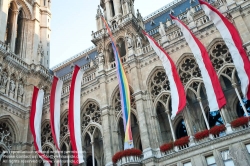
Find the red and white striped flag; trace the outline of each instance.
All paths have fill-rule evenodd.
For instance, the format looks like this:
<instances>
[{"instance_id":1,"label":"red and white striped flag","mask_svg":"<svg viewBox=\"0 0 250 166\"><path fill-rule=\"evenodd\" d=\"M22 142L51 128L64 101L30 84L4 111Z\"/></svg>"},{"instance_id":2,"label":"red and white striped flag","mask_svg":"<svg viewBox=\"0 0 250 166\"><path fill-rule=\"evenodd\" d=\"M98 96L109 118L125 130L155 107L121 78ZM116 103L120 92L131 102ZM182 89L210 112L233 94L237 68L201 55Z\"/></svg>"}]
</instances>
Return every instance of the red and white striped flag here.
<instances>
[{"instance_id":1,"label":"red and white striped flag","mask_svg":"<svg viewBox=\"0 0 250 166\"><path fill-rule=\"evenodd\" d=\"M76 65L73 72L70 90L69 103L69 109L68 122L70 134L70 139L72 147L73 153L73 164L75 164L76 165L84 162L83 157L82 149L81 134L81 130L80 111L80 102L81 88L81 84L83 73L79 66Z\"/></svg>"},{"instance_id":2,"label":"red and white striped flag","mask_svg":"<svg viewBox=\"0 0 250 166\"><path fill-rule=\"evenodd\" d=\"M58 78L54 76L52 84L50 99L50 121L52 134L53 138L56 148L58 151L59 162L58 165L61 166L60 153L60 110L61 98L61 94L63 83L64 82L58 79Z\"/></svg>"},{"instance_id":3,"label":"red and white striped flag","mask_svg":"<svg viewBox=\"0 0 250 166\"><path fill-rule=\"evenodd\" d=\"M42 113L43 103L44 91L42 90L40 90L36 87L34 87L33 95L32 99L30 117L30 128L34 141L34 146L39 156L43 161L45 166L50 166L51 161L44 153L43 155L41 144L41 127Z\"/></svg>"},{"instance_id":4,"label":"red and white striped flag","mask_svg":"<svg viewBox=\"0 0 250 166\"><path fill-rule=\"evenodd\" d=\"M225 17L215 8L206 2L201 0L198 1L205 12L205 13L214 23L216 27L220 33L226 44L232 57L239 78L241 83L241 89L243 94L243 98L250 99L249 80L250 82L250 63L245 50L244 50L241 38L237 30L231 22Z\"/></svg>"},{"instance_id":5,"label":"red and white striped flag","mask_svg":"<svg viewBox=\"0 0 250 166\"><path fill-rule=\"evenodd\" d=\"M170 57L162 47L149 35L144 31L142 31L143 33L148 39L152 48L153 48L156 53L160 58L163 64L163 66L166 72L170 85L172 104L172 112L171 119L174 119L175 116L183 110L186 104L186 98L185 91L178 74L174 63Z\"/></svg>"},{"instance_id":6,"label":"red and white striped flag","mask_svg":"<svg viewBox=\"0 0 250 166\"><path fill-rule=\"evenodd\" d=\"M171 15L170 16L176 24L181 30L193 54L200 69L203 80L203 82L205 86L209 105L210 111L216 111L223 107L225 104L226 106L226 100L224 94L220 85L220 82L216 73L216 72L213 67L208 54L205 47L204 46L193 34L184 23L175 17Z\"/></svg>"}]
</instances>

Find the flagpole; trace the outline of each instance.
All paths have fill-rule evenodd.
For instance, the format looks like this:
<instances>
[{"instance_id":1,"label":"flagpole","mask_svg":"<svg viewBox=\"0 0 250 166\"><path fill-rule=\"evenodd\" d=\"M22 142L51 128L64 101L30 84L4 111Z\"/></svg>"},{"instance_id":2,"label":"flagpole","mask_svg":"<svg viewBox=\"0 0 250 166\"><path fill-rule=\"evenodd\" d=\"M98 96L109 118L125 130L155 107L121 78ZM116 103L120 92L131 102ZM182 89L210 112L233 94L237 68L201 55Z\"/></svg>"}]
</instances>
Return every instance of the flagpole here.
<instances>
[{"instance_id":1,"label":"flagpole","mask_svg":"<svg viewBox=\"0 0 250 166\"><path fill-rule=\"evenodd\" d=\"M92 166L95 166L95 162L94 151L94 141L91 142L92 148Z\"/></svg>"},{"instance_id":2,"label":"flagpole","mask_svg":"<svg viewBox=\"0 0 250 166\"><path fill-rule=\"evenodd\" d=\"M236 83L233 83L232 85L234 88L238 98L243 109L245 114L246 114L246 117L249 117L248 113L244 104L241 97L237 88Z\"/></svg>"},{"instance_id":3,"label":"flagpole","mask_svg":"<svg viewBox=\"0 0 250 166\"><path fill-rule=\"evenodd\" d=\"M173 138L173 141L176 141L176 138L174 132L172 123L169 110L166 110L166 114L167 113L170 126Z\"/></svg>"},{"instance_id":4,"label":"flagpole","mask_svg":"<svg viewBox=\"0 0 250 166\"><path fill-rule=\"evenodd\" d=\"M206 116L205 113L201 100L201 99L199 96L197 99L199 102L203 116L208 130L210 130L210 127Z\"/></svg>"}]
</instances>

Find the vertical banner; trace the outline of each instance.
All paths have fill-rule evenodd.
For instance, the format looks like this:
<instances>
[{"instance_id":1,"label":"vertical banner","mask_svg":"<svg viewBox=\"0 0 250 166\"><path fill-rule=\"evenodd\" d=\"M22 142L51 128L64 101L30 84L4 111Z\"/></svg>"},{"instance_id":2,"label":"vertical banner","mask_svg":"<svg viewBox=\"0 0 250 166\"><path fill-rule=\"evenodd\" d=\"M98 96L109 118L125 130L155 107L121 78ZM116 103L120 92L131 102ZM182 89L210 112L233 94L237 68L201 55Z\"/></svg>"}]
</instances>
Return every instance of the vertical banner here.
<instances>
[{"instance_id":1,"label":"vertical banner","mask_svg":"<svg viewBox=\"0 0 250 166\"><path fill-rule=\"evenodd\" d=\"M249 82L250 80L250 63L245 50L244 50L242 41L240 36L237 30L231 22L225 17L215 8L206 2L201 0L199 0L199 2L205 13L213 22L220 33L226 44L232 57L237 73L241 83L241 90L243 94L243 97L249 100L250 98Z\"/></svg>"},{"instance_id":2,"label":"vertical banner","mask_svg":"<svg viewBox=\"0 0 250 166\"><path fill-rule=\"evenodd\" d=\"M215 71L211 62L208 54L205 47L204 46L193 34L184 23L175 17L171 15L170 15L172 19L181 30L195 58L201 72L202 77L205 87L209 105L210 111L217 111L226 105L226 100L219 81L216 71Z\"/></svg>"},{"instance_id":3,"label":"vertical banner","mask_svg":"<svg viewBox=\"0 0 250 166\"><path fill-rule=\"evenodd\" d=\"M104 23L107 29L111 40L112 48L114 53L116 65L116 69L118 77L119 83L119 88L120 92L121 102L123 117L123 121L125 134L124 145L124 150L134 148L133 141L132 133L131 128L131 112L130 95L130 91L128 81L123 67L122 64L119 53L116 47L115 41L114 40L110 29L107 23L103 17L102 18Z\"/></svg>"},{"instance_id":4,"label":"vertical banner","mask_svg":"<svg viewBox=\"0 0 250 166\"><path fill-rule=\"evenodd\" d=\"M58 79L58 78L54 76L52 84L50 99L50 122L52 134L55 146L58 152L59 161L58 166L61 166L60 153L60 111L61 99L61 95L63 83L64 82Z\"/></svg>"},{"instance_id":5,"label":"vertical banner","mask_svg":"<svg viewBox=\"0 0 250 166\"><path fill-rule=\"evenodd\" d=\"M185 91L180 79L174 63L170 57L162 47L150 36L144 31L142 31L145 36L147 37L149 42L151 46L159 57L162 62L164 68L170 84L171 97L172 103L171 101L172 107L172 112L171 119L174 119L175 116L183 110L186 104L186 98Z\"/></svg>"},{"instance_id":6,"label":"vertical banner","mask_svg":"<svg viewBox=\"0 0 250 166\"><path fill-rule=\"evenodd\" d=\"M34 87L33 95L32 99L30 117L30 127L31 133L33 137L34 141L34 146L39 156L43 161L44 162L44 166L50 166L51 161L44 153L43 155L41 144L41 129L42 111L43 105L44 91L42 90L40 90L36 87Z\"/></svg>"},{"instance_id":7,"label":"vertical banner","mask_svg":"<svg viewBox=\"0 0 250 166\"><path fill-rule=\"evenodd\" d=\"M80 111L80 102L81 88L81 84L83 73L79 66L75 65L74 71L72 77L71 85L70 87L69 106L68 122L70 134L70 140L72 148L73 154L73 164L77 165L82 163L84 162L83 157L82 147L81 134L81 130Z\"/></svg>"}]
</instances>

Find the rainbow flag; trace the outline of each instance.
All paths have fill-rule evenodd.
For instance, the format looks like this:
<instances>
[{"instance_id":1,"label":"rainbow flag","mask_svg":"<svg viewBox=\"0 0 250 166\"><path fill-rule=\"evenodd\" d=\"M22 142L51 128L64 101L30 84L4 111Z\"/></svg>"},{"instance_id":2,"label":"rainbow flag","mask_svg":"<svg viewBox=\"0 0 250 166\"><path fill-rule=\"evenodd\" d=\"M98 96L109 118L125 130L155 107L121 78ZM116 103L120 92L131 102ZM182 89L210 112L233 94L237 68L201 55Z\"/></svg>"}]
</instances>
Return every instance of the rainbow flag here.
<instances>
[{"instance_id":1,"label":"rainbow flag","mask_svg":"<svg viewBox=\"0 0 250 166\"><path fill-rule=\"evenodd\" d=\"M123 121L125 134L124 145L124 150L127 149L133 148L134 147L133 142L133 140L131 128L131 117L130 119L131 113L130 94L129 86L125 72L123 67L122 64L119 53L117 50L116 45L114 40L110 29L109 26L103 17L102 18L104 23L107 29L111 40L112 48L114 53L116 65L116 69L118 77L119 83L119 88L120 92L121 102L123 117Z\"/></svg>"}]
</instances>

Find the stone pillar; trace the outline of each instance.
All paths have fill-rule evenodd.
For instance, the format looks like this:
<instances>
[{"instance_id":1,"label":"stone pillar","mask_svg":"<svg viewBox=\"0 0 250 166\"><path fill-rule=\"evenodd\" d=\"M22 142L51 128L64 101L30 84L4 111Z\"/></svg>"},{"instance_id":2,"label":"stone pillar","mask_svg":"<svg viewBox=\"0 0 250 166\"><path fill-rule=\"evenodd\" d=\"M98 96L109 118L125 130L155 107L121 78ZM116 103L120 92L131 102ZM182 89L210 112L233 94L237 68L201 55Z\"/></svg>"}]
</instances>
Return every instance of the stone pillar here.
<instances>
[{"instance_id":1,"label":"stone pillar","mask_svg":"<svg viewBox=\"0 0 250 166\"><path fill-rule=\"evenodd\" d=\"M150 133L148 124L149 122L149 115L148 115L146 110L148 110L147 105L146 94L141 89L141 83L140 81L142 80L140 72L141 72L138 68L137 64L137 60L135 56L133 57L135 58L130 59L131 63L130 62L131 68L131 72L128 76L128 80L132 80L134 81L129 81L134 89L134 93L136 105L137 114L139 115L137 121L138 119L139 124L141 141L142 141L142 145L144 156L144 158L147 158L153 156L153 153L151 148Z\"/></svg>"},{"instance_id":2,"label":"stone pillar","mask_svg":"<svg viewBox=\"0 0 250 166\"><path fill-rule=\"evenodd\" d=\"M243 44L249 42L250 38L250 32L240 12L241 11L236 10L238 11L231 13L232 16L234 20L234 24L240 34Z\"/></svg>"},{"instance_id":3,"label":"stone pillar","mask_svg":"<svg viewBox=\"0 0 250 166\"><path fill-rule=\"evenodd\" d=\"M112 158L114 154L113 150L112 133L111 125L111 120L109 112L109 107L107 106L103 108L102 109L102 119L103 135L103 144L104 154L105 160L107 165L112 165Z\"/></svg>"},{"instance_id":4,"label":"stone pillar","mask_svg":"<svg viewBox=\"0 0 250 166\"><path fill-rule=\"evenodd\" d=\"M14 17L13 15L12 29L11 40L10 44L11 48L11 52L14 52L15 50L15 44L17 32L17 25L18 11L13 11L13 13Z\"/></svg>"},{"instance_id":5,"label":"stone pillar","mask_svg":"<svg viewBox=\"0 0 250 166\"><path fill-rule=\"evenodd\" d=\"M17 96L18 88L18 81L16 81L15 90L14 99L17 100Z\"/></svg>"},{"instance_id":6,"label":"stone pillar","mask_svg":"<svg viewBox=\"0 0 250 166\"><path fill-rule=\"evenodd\" d=\"M8 11L9 7L8 8L9 2L10 1L5 0L1 0L0 3L0 20L1 24L0 29L0 41L5 41L5 37L7 22L8 15Z\"/></svg>"},{"instance_id":7,"label":"stone pillar","mask_svg":"<svg viewBox=\"0 0 250 166\"><path fill-rule=\"evenodd\" d=\"M8 77L7 80L7 82L5 90L6 90L5 93L6 94L8 95L9 91L10 81L10 77Z\"/></svg>"},{"instance_id":8,"label":"stone pillar","mask_svg":"<svg viewBox=\"0 0 250 166\"><path fill-rule=\"evenodd\" d=\"M144 95L142 91L139 91L139 92L132 94L135 96L136 108L138 115L141 115L137 117L139 118L138 119L140 130L140 136L141 138L143 151L147 151L151 149L150 140L147 124L146 117L144 110L145 110L144 106L144 102L143 95Z\"/></svg>"},{"instance_id":9,"label":"stone pillar","mask_svg":"<svg viewBox=\"0 0 250 166\"><path fill-rule=\"evenodd\" d=\"M121 17L122 16L121 5L120 0L113 0L115 12L115 16Z\"/></svg>"},{"instance_id":10,"label":"stone pillar","mask_svg":"<svg viewBox=\"0 0 250 166\"><path fill-rule=\"evenodd\" d=\"M110 108L108 105L108 94L105 75L105 72L101 72L99 73L100 83L100 89L102 89L102 93L100 95L100 99L101 99L100 103L102 115L102 124L103 144L104 156L106 163L106 165L112 165L112 158L114 154L113 145L113 135L112 130L113 126L111 126L112 122L112 119L110 113Z\"/></svg>"},{"instance_id":11,"label":"stone pillar","mask_svg":"<svg viewBox=\"0 0 250 166\"><path fill-rule=\"evenodd\" d=\"M107 21L109 21L112 17L112 12L111 14L112 10L111 7L110 0L105 0L105 4L106 12Z\"/></svg>"}]
</instances>

